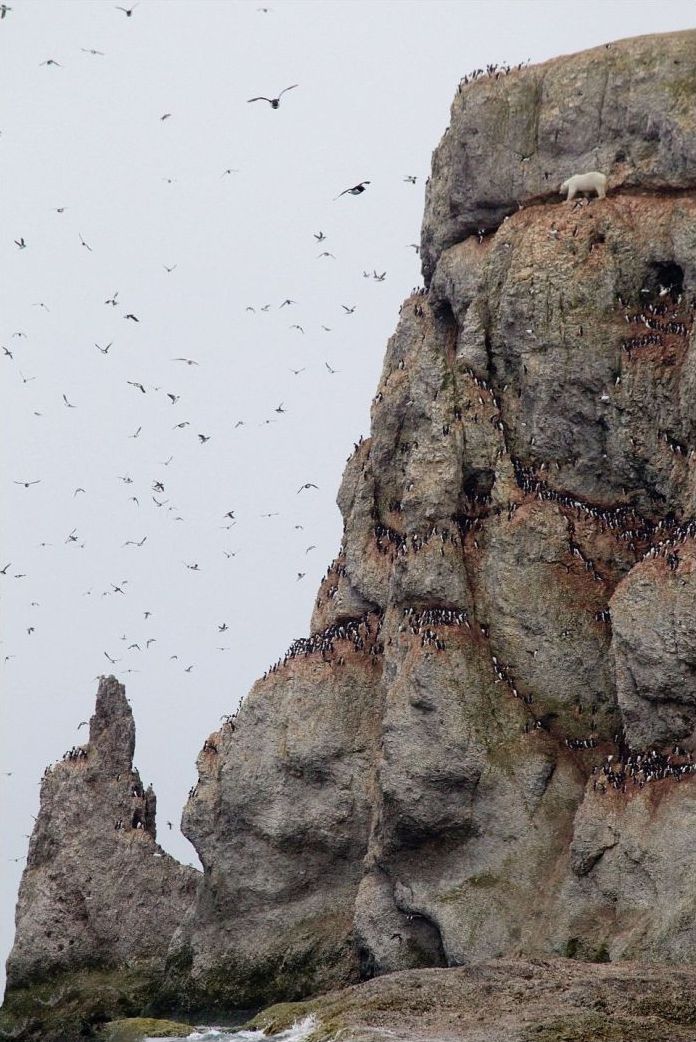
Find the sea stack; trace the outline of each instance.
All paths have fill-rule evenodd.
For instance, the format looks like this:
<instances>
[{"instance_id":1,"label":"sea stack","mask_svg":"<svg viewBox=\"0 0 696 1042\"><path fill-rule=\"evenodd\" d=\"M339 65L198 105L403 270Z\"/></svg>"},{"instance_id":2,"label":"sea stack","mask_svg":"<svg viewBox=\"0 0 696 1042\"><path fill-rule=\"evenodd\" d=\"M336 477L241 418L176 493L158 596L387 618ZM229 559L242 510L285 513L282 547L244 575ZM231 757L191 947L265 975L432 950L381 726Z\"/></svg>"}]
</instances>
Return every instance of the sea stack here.
<instances>
[{"instance_id":1,"label":"sea stack","mask_svg":"<svg viewBox=\"0 0 696 1042\"><path fill-rule=\"evenodd\" d=\"M422 234L424 289L404 300L373 402L371 432L348 461L338 495L345 535L319 590L309 632L255 685L236 716L208 738L198 760L199 781L183 812L183 828L205 867L201 878L157 853L149 801L132 795L132 717L116 680L102 682L85 761L59 763L47 776L21 892L10 989L105 958L154 960L159 968L154 1003L164 1011L224 1011L301 997L395 971L478 964L512 957L691 964L696 961L696 600L696 31L624 41L459 85L445 136L434 153ZM560 183L589 170L608 176L608 197L563 201ZM131 828L135 805L143 810L143 829Z\"/></svg>"}]
</instances>

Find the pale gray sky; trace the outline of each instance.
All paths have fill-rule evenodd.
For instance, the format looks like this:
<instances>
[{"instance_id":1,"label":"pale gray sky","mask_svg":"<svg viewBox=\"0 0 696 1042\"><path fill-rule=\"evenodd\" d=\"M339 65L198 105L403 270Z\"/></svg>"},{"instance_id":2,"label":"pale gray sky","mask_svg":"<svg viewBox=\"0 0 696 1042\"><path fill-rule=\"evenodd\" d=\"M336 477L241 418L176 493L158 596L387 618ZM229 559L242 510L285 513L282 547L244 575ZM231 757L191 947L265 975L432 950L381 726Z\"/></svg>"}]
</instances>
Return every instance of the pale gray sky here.
<instances>
[{"instance_id":1,"label":"pale gray sky","mask_svg":"<svg viewBox=\"0 0 696 1042\"><path fill-rule=\"evenodd\" d=\"M334 501L345 459L369 421L369 405L401 300L419 280L419 261L407 244L418 241L425 178L460 76L489 61L534 62L627 36L693 27L693 0L586 0L573 6L550 0L324 2L295 0L141 0L130 19L103 0L14 0L0 26L0 342L13 356L2 355L3 481L3 661L0 797L2 801L1 959L11 946L15 898L44 766L86 735L76 725L92 713L97 674L113 670L125 682L137 722L136 765L158 793L159 839L175 856L195 863L195 854L177 828L202 741L294 637L306 634L318 582L341 542L341 520ZM277 111L246 99L297 83ZM332 197L364 178L373 182L362 196ZM165 484L158 508L151 495L155 480ZM384 283L362 277L373 270L388 272ZM226 511L235 511L235 527L224 530ZM41 479L27 490L14 482ZM297 494L306 481L320 486ZM117 291L117 308L104 303Z\"/></svg>"}]
</instances>

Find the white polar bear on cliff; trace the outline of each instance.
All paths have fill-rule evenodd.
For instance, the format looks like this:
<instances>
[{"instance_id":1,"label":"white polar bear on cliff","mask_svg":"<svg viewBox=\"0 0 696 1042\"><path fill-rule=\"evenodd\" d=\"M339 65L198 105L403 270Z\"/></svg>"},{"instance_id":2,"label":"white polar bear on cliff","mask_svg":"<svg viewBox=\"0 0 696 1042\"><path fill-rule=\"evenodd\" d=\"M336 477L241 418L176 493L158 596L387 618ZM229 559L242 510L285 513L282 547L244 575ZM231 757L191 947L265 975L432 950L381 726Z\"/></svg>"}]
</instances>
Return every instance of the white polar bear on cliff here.
<instances>
[{"instance_id":1,"label":"white polar bear on cliff","mask_svg":"<svg viewBox=\"0 0 696 1042\"><path fill-rule=\"evenodd\" d=\"M566 201L571 201L579 191L596 191L598 198L606 198L607 178L604 174L595 171L572 176L565 181L560 185L559 192L567 191L567 197Z\"/></svg>"}]
</instances>

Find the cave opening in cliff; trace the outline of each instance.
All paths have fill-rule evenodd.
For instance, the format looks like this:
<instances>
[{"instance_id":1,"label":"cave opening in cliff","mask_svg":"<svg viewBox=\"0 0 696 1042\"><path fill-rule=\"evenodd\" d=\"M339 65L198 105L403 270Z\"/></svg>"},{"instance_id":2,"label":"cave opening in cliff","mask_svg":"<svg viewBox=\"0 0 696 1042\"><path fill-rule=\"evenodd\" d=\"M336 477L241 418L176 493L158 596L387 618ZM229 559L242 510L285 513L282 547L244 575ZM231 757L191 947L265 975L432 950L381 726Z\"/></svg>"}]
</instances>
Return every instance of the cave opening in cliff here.
<instances>
[{"instance_id":1,"label":"cave opening in cliff","mask_svg":"<svg viewBox=\"0 0 696 1042\"><path fill-rule=\"evenodd\" d=\"M649 266L643 285L641 293L649 299L654 296L663 296L665 290L669 291L670 295L675 298L683 294L684 288L684 272L682 267L674 261L654 261Z\"/></svg>"}]
</instances>

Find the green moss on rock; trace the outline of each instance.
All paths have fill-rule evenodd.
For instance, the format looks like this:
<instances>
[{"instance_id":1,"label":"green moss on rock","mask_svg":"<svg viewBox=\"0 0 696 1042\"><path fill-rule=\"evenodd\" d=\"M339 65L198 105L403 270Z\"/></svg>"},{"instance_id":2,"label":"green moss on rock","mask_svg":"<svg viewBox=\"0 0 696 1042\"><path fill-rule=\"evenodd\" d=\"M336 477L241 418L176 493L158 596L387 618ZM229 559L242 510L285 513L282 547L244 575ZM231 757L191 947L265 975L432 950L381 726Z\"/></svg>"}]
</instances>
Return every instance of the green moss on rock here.
<instances>
[{"instance_id":1,"label":"green moss on rock","mask_svg":"<svg viewBox=\"0 0 696 1042\"><path fill-rule=\"evenodd\" d=\"M193 1026L181 1022L148 1018L128 1018L109 1022L99 1032L99 1042L142 1042L143 1039L168 1037L185 1038L193 1031Z\"/></svg>"}]
</instances>

